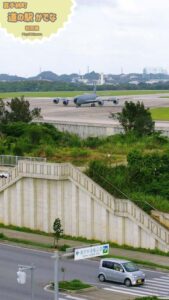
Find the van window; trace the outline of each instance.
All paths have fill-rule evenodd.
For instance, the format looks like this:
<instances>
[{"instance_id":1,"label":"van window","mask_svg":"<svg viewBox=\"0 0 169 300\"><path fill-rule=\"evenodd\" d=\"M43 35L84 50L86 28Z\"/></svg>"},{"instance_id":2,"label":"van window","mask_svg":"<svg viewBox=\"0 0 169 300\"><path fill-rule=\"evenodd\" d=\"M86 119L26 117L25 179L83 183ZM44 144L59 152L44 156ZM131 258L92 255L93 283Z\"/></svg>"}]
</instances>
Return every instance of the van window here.
<instances>
[{"instance_id":1,"label":"van window","mask_svg":"<svg viewBox=\"0 0 169 300\"><path fill-rule=\"evenodd\" d=\"M126 271L129 272L134 272L139 270L139 269L135 264L131 262L126 262L128 263L124 263L123 265Z\"/></svg>"},{"instance_id":2,"label":"van window","mask_svg":"<svg viewBox=\"0 0 169 300\"><path fill-rule=\"evenodd\" d=\"M113 269L113 262L109 261L103 261L102 266L102 267L110 269Z\"/></svg>"},{"instance_id":3,"label":"van window","mask_svg":"<svg viewBox=\"0 0 169 300\"><path fill-rule=\"evenodd\" d=\"M119 272L124 269L122 267L120 264L116 263L114 263L114 268L112 268L116 271L120 271Z\"/></svg>"}]
</instances>

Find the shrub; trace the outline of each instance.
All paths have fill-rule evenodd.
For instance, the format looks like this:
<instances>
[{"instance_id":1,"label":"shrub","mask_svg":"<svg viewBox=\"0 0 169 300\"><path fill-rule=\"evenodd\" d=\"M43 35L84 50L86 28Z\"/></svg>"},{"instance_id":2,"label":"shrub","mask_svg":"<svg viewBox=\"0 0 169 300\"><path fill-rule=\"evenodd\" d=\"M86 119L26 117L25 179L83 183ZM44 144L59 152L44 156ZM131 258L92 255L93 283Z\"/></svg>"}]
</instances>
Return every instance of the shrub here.
<instances>
[{"instance_id":1,"label":"shrub","mask_svg":"<svg viewBox=\"0 0 169 300\"><path fill-rule=\"evenodd\" d=\"M66 249L70 248L70 245L65 244L60 246L59 247L59 251L61 251L65 252L66 250Z\"/></svg>"},{"instance_id":2,"label":"shrub","mask_svg":"<svg viewBox=\"0 0 169 300\"><path fill-rule=\"evenodd\" d=\"M84 283L81 281L77 279L75 279L71 281L63 281L59 282L59 288L67 290L79 290L91 287L91 285Z\"/></svg>"},{"instance_id":3,"label":"shrub","mask_svg":"<svg viewBox=\"0 0 169 300\"><path fill-rule=\"evenodd\" d=\"M4 239L5 237L6 236L2 233L0 233L0 239Z\"/></svg>"},{"instance_id":4,"label":"shrub","mask_svg":"<svg viewBox=\"0 0 169 300\"><path fill-rule=\"evenodd\" d=\"M153 174L147 175L149 169L149 165L151 170L151 163L154 162L154 157L149 159L149 164L147 163L143 163L143 170L140 166L140 162L142 162L142 155L135 153L132 157L130 156L131 161L129 167L122 166L111 167L101 161L95 161L90 163L89 168L86 173L96 182L114 196L122 199L127 198L133 201L140 207L147 212L150 212L154 208L164 212L169 212L169 187L168 182L169 182L167 162L167 158L165 156L164 163L164 169L161 162L160 166L160 170L164 172L165 176L160 175L160 182L153 180ZM139 175L142 170L143 174ZM144 171L147 172L144 176ZM146 181L145 179L146 175L147 177Z\"/></svg>"},{"instance_id":5,"label":"shrub","mask_svg":"<svg viewBox=\"0 0 169 300\"><path fill-rule=\"evenodd\" d=\"M102 138L94 137L89 137L85 140L84 141L84 146L91 148L96 148L103 144L103 142L104 142L106 141Z\"/></svg>"},{"instance_id":6,"label":"shrub","mask_svg":"<svg viewBox=\"0 0 169 300\"><path fill-rule=\"evenodd\" d=\"M71 154L74 158L81 157L85 157L89 155L89 150L85 149L77 148L73 148L71 152Z\"/></svg>"}]
</instances>

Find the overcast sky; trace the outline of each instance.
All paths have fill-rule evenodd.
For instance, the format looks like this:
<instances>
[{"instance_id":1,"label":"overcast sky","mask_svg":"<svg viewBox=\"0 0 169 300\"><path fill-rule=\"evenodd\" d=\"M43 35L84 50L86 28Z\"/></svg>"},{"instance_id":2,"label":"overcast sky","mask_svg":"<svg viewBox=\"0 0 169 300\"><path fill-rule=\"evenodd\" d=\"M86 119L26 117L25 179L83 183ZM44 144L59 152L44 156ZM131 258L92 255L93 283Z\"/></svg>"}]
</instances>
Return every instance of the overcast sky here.
<instances>
[{"instance_id":1,"label":"overcast sky","mask_svg":"<svg viewBox=\"0 0 169 300\"><path fill-rule=\"evenodd\" d=\"M122 67L124 73L135 72L141 72L145 66L163 67L169 70L169 0L76 0L76 7L70 23L68 23L63 31L59 34L46 41L39 43L26 43L13 39L0 29L0 73L15 74L26 77L37 74L41 71L45 71L50 70L58 74L76 72L87 73L87 67L98 72L119 74Z\"/></svg>"}]
</instances>

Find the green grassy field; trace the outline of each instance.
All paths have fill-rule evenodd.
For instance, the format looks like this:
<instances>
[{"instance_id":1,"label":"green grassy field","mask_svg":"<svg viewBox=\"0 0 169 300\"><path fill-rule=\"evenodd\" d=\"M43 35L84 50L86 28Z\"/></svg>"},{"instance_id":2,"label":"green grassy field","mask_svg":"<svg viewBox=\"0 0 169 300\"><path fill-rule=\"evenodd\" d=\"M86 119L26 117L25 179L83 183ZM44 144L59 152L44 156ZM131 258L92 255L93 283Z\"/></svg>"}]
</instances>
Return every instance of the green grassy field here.
<instances>
[{"instance_id":1,"label":"green grassy field","mask_svg":"<svg viewBox=\"0 0 169 300\"><path fill-rule=\"evenodd\" d=\"M4 93L0 93L0 98L4 99L8 98L19 97L23 95L26 97L39 97L43 98L48 97L54 98L52 97L71 97L85 93L89 93L88 92L80 91L56 91L52 92L16 92ZM98 95L113 96L124 96L137 95L154 94L169 93L169 90L164 90L160 91L154 90L124 90L122 91L98 91L97 93Z\"/></svg>"},{"instance_id":2,"label":"green grassy field","mask_svg":"<svg viewBox=\"0 0 169 300\"><path fill-rule=\"evenodd\" d=\"M151 109L152 118L155 120L168 121L169 121L169 107L163 107L159 108Z\"/></svg>"}]
</instances>

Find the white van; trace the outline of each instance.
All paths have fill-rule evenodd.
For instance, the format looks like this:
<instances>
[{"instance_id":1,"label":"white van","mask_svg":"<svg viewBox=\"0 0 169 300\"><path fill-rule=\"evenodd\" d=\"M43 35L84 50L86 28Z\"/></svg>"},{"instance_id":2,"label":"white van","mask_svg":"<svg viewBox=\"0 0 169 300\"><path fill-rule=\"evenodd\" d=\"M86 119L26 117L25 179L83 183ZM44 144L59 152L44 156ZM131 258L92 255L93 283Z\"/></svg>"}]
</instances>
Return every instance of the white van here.
<instances>
[{"instance_id":1,"label":"white van","mask_svg":"<svg viewBox=\"0 0 169 300\"><path fill-rule=\"evenodd\" d=\"M109 258L111 259L102 259L100 262L98 277L101 282L107 281L105 280L112 281L122 283L129 287L129 286L134 285L141 285L145 283L145 275L133 262L125 260L117 259Z\"/></svg>"},{"instance_id":2,"label":"white van","mask_svg":"<svg viewBox=\"0 0 169 300\"><path fill-rule=\"evenodd\" d=\"M0 172L0 178L9 178L9 173L5 172Z\"/></svg>"}]
</instances>

